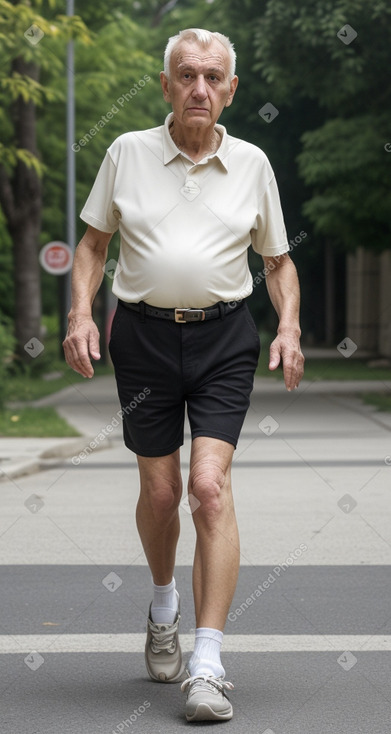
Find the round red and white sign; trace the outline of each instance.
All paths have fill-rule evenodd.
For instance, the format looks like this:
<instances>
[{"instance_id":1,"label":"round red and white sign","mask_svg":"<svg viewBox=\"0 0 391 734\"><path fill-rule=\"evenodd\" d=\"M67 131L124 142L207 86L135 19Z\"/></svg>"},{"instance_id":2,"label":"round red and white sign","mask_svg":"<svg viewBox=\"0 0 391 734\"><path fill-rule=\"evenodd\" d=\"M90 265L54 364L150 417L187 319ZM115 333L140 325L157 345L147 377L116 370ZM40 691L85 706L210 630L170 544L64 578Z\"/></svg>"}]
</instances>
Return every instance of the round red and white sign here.
<instances>
[{"instance_id":1,"label":"round red and white sign","mask_svg":"<svg viewBox=\"0 0 391 734\"><path fill-rule=\"evenodd\" d=\"M42 267L51 274L60 275L64 274L71 270L73 261L73 253L71 248L65 243L58 241L53 241L44 246L40 251L39 256L39 260Z\"/></svg>"}]
</instances>

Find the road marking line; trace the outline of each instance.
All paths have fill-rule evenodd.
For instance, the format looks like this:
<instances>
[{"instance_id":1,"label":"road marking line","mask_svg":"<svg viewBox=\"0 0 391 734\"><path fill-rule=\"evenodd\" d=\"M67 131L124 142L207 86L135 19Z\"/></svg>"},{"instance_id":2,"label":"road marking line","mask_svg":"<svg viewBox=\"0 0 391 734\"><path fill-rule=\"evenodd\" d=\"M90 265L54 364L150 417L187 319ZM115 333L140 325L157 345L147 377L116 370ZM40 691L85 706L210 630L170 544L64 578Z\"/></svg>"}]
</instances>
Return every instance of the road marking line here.
<instances>
[{"instance_id":1,"label":"road marking line","mask_svg":"<svg viewBox=\"0 0 391 734\"><path fill-rule=\"evenodd\" d=\"M391 651L391 635L367 635L224 635L223 652L324 652L357 651L365 652L372 651ZM131 634L88 634L0 635L0 654L27 654L33 651L44 653L76 653L110 652L143 653L145 644L145 634L135 633ZM183 653L192 652L194 645L194 634L184 634L180 636Z\"/></svg>"}]
</instances>

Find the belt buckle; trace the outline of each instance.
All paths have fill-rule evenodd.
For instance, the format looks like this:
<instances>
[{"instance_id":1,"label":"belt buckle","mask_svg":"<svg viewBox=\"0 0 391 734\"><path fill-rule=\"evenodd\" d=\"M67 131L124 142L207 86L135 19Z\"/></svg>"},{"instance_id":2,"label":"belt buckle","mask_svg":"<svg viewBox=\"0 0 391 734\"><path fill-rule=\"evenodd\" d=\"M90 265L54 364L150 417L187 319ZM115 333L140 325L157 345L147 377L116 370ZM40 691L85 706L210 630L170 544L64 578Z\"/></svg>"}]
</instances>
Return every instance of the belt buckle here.
<instances>
[{"instance_id":1,"label":"belt buckle","mask_svg":"<svg viewBox=\"0 0 391 734\"><path fill-rule=\"evenodd\" d=\"M204 310L200 309L182 308L175 308L175 322L180 323L186 323L189 321L201 321L205 320L205 314ZM186 319L186 314L188 313L193 315L197 314L199 318L192 318Z\"/></svg>"}]
</instances>

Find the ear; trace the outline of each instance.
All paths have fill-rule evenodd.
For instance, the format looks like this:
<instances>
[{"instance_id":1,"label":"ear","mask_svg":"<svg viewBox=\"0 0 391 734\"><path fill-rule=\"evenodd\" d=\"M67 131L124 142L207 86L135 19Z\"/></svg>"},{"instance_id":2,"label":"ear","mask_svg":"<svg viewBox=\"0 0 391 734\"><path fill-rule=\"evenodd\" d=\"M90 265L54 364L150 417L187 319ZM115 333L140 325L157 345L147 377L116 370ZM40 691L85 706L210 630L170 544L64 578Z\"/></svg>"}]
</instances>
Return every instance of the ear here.
<instances>
[{"instance_id":1,"label":"ear","mask_svg":"<svg viewBox=\"0 0 391 734\"><path fill-rule=\"evenodd\" d=\"M229 107L231 104L238 85L239 80L237 75L234 75L230 83L230 89L229 94L227 100L225 104L225 107Z\"/></svg>"},{"instance_id":2,"label":"ear","mask_svg":"<svg viewBox=\"0 0 391 734\"><path fill-rule=\"evenodd\" d=\"M160 81L163 93L163 97L166 102L170 102L171 100L169 90L169 81L166 75L162 70L160 73Z\"/></svg>"}]
</instances>

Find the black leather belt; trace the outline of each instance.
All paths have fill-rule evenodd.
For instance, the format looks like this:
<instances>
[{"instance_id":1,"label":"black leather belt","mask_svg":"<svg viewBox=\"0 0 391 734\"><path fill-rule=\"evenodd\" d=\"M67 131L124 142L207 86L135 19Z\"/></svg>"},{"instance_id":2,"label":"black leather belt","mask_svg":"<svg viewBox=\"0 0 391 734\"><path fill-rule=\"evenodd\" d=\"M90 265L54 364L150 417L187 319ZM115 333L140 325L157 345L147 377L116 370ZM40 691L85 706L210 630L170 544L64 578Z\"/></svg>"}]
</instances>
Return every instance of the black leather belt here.
<instances>
[{"instance_id":1,"label":"black leather belt","mask_svg":"<svg viewBox=\"0 0 391 734\"><path fill-rule=\"evenodd\" d=\"M144 311L145 315L168 320L172 320L178 323L198 322L215 319L237 310L244 304L244 300L241 301L221 302L213 306L201 309L185 308L159 308L147 305L141 301L142 309L139 303L133 303L125 302L119 299L119 303L127 309L138 312Z\"/></svg>"}]
</instances>

